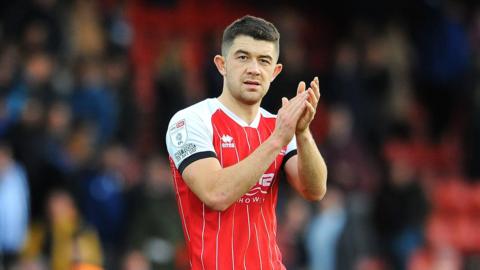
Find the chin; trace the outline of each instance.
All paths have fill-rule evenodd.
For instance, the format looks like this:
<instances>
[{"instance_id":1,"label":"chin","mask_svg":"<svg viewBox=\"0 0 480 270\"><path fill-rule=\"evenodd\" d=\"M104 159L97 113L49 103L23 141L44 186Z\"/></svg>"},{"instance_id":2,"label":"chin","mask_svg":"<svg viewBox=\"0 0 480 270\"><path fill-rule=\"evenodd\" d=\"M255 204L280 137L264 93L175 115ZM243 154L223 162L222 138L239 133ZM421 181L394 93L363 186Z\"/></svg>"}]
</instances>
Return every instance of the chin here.
<instances>
[{"instance_id":1,"label":"chin","mask_svg":"<svg viewBox=\"0 0 480 270\"><path fill-rule=\"evenodd\" d=\"M258 91L245 91L241 96L241 98L245 103L253 105L254 104L261 102L265 94L265 93Z\"/></svg>"},{"instance_id":2,"label":"chin","mask_svg":"<svg viewBox=\"0 0 480 270\"><path fill-rule=\"evenodd\" d=\"M257 100L249 99L248 100L244 99L243 102L244 104L251 105L255 105L261 102L261 100Z\"/></svg>"}]
</instances>

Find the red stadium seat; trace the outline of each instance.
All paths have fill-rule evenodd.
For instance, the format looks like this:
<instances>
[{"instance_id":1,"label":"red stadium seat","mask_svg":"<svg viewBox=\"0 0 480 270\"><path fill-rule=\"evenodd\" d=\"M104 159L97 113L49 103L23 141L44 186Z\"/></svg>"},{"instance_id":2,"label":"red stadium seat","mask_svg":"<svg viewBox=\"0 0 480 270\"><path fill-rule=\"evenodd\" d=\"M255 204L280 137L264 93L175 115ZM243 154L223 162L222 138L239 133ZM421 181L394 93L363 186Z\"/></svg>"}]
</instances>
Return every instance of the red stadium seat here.
<instances>
[{"instance_id":1,"label":"red stadium seat","mask_svg":"<svg viewBox=\"0 0 480 270\"><path fill-rule=\"evenodd\" d=\"M478 228L475 228L475 224L471 218L467 216L461 216L454 221L454 224L451 229L451 234L454 247L458 250L465 254L470 253L474 251L477 243L477 237L474 236L478 234Z\"/></svg>"},{"instance_id":2,"label":"red stadium seat","mask_svg":"<svg viewBox=\"0 0 480 270\"><path fill-rule=\"evenodd\" d=\"M427 221L425 230L426 238L428 245L434 248L438 248L444 246L453 246L453 238L451 232L452 223L449 219L442 215L433 214Z\"/></svg>"},{"instance_id":3,"label":"red stadium seat","mask_svg":"<svg viewBox=\"0 0 480 270\"><path fill-rule=\"evenodd\" d=\"M447 180L439 181L435 186L433 192L433 208L437 211L450 216L450 217L465 214L469 208L470 202L470 192L469 188L465 182L457 179L452 180Z\"/></svg>"},{"instance_id":4,"label":"red stadium seat","mask_svg":"<svg viewBox=\"0 0 480 270\"><path fill-rule=\"evenodd\" d=\"M469 202L470 210L470 214L475 217L479 217L480 219L480 183L476 183L469 188L470 190L470 204Z\"/></svg>"}]
</instances>

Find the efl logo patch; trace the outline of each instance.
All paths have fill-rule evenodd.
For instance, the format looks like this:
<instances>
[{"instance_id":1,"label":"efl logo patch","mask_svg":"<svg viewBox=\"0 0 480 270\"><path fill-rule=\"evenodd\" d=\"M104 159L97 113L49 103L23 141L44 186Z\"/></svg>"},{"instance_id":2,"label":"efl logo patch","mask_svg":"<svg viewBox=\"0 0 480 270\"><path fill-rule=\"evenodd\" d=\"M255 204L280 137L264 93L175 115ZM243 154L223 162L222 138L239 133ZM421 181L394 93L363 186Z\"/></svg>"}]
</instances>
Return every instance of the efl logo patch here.
<instances>
[{"instance_id":1,"label":"efl logo patch","mask_svg":"<svg viewBox=\"0 0 480 270\"><path fill-rule=\"evenodd\" d=\"M184 119L181 120L173 124L169 129L169 133L172 144L177 147L184 145L187 139L186 123Z\"/></svg>"}]
</instances>

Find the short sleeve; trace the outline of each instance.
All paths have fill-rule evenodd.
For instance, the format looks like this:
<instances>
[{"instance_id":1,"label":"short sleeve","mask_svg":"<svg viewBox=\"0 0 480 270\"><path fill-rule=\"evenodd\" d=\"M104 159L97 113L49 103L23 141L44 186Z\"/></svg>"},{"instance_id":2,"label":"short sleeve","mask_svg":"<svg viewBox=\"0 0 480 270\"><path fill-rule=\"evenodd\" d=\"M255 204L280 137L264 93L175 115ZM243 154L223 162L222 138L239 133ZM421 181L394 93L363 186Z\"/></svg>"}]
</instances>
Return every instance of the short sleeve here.
<instances>
[{"instance_id":1,"label":"short sleeve","mask_svg":"<svg viewBox=\"0 0 480 270\"><path fill-rule=\"evenodd\" d=\"M212 157L216 157L215 151L213 145L213 130L207 121L202 118L201 113L196 113L192 110L185 109L179 112L172 117L168 126L168 130L166 136L166 144L169 155L180 173L190 164L195 161L203 158Z\"/></svg>"},{"instance_id":2,"label":"short sleeve","mask_svg":"<svg viewBox=\"0 0 480 270\"><path fill-rule=\"evenodd\" d=\"M287 146L285 153L285 155L282 163L282 167L284 167L285 164L288 160L289 159L297 154L297 150L296 137L294 136Z\"/></svg>"}]
</instances>

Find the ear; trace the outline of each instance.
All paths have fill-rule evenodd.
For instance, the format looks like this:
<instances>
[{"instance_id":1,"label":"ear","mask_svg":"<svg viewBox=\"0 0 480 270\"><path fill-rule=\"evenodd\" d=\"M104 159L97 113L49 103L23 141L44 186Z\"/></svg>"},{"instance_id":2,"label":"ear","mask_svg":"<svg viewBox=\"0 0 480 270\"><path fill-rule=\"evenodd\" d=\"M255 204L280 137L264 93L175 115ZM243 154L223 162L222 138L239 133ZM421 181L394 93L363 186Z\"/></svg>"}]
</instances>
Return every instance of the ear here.
<instances>
[{"instance_id":1,"label":"ear","mask_svg":"<svg viewBox=\"0 0 480 270\"><path fill-rule=\"evenodd\" d=\"M221 75L225 76L226 72L225 65L225 59L224 57L220 55L216 55L214 58L214 62L217 69Z\"/></svg>"},{"instance_id":2,"label":"ear","mask_svg":"<svg viewBox=\"0 0 480 270\"><path fill-rule=\"evenodd\" d=\"M271 82L272 81L279 75L283 68L283 65L279 63L277 64L276 64L274 69L272 78Z\"/></svg>"}]
</instances>

